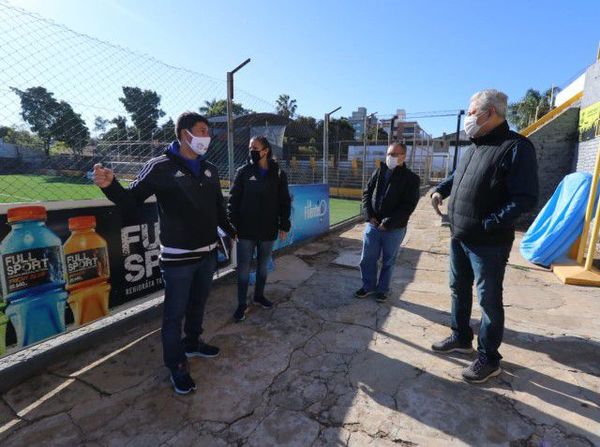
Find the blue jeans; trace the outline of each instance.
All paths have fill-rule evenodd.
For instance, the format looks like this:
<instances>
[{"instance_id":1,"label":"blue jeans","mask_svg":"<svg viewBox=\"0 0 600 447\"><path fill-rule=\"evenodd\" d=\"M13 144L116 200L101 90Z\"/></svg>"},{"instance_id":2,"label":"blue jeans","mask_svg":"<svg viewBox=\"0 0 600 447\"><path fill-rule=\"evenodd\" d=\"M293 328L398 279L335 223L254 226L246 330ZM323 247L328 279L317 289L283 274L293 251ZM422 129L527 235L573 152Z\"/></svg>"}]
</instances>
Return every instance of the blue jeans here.
<instances>
[{"instance_id":1,"label":"blue jeans","mask_svg":"<svg viewBox=\"0 0 600 447\"><path fill-rule=\"evenodd\" d=\"M192 264L177 266L172 266L165 263L161 264L161 269L165 290L165 294L162 327L163 359L166 366L171 369L186 361L185 350L197 348L199 337L202 332L202 325L206 302L211 288L213 277L217 263L217 254L214 250L199 261ZM185 316L184 332L185 336L182 341L181 335L182 323Z\"/></svg>"},{"instance_id":2,"label":"blue jeans","mask_svg":"<svg viewBox=\"0 0 600 447\"><path fill-rule=\"evenodd\" d=\"M267 278L267 265L272 252L273 246L275 241L256 241L244 239L239 239L237 243L237 272L238 294L238 301L239 305L246 305L247 301L247 293L248 289L250 268L255 248L257 248L257 267L256 282L254 292L254 297L260 297L264 295L264 291Z\"/></svg>"},{"instance_id":3,"label":"blue jeans","mask_svg":"<svg viewBox=\"0 0 600 447\"><path fill-rule=\"evenodd\" d=\"M452 320L451 324L454 335L463 342L470 343L473 338L473 332L470 326L470 320L472 308L472 286L475 281L481 313L481 320L478 338L478 352L491 364L496 366L502 358L498 351L504 331L503 280L512 244L508 245L493 246L468 244L453 237L450 248L450 273L449 277L452 300Z\"/></svg>"},{"instance_id":4,"label":"blue jeans","mask_svg":"<svg viewBox=\"0 0 600 447\"><path fill-rule=\"evenodd\" d=\"M367 223L364 233L363 240L363 246L360 264L361 275L364 289L369 292L374 291L385 293L389 291L390 283L399 249L406 232L406 228L396 229L383 231L375 227L371 224ZM382 267L379 276L379 280L377 280L377 275L378 271L377 264L379 257L382 256Z\"/></svg>"}]
</instances>

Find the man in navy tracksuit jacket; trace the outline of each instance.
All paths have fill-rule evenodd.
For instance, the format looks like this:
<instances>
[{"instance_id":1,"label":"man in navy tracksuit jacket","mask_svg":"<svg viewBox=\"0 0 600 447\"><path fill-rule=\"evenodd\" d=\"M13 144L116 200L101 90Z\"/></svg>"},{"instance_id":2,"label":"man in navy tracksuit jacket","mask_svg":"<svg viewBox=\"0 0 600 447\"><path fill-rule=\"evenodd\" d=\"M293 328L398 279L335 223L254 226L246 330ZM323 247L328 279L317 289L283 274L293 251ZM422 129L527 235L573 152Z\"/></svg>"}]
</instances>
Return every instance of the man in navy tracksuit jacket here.
<instances>
[{"instance_id":1,"label":"man in navy tracksuit jacket","mask_svg":"<svg viewBox=\"0 0 600 447\"><path fill-rule=\"evenodd\" d=\"M218 225L234 239L235 231L227 218L217 168L205 159L210 140L208 120L196 113L186 112L177 119L176 130L177 140L172 142L162 155L148 161L127 189L123 188L111 171L98 165L94 167L95 182L108 198L124 210L136 209L151 195L156 195L159 217L161 249L160 263L165 289L162 334L164 364L171 370L171 380L177 393L186 394L195 389L195 384L189 374L187 358L196 356L205 357L216 357L220 349L204 343L200 338L205 307L217 262ZM181 340L181 329L185 316L185 323L183 327L185 337Z\"/></svg>"}]
</instances>

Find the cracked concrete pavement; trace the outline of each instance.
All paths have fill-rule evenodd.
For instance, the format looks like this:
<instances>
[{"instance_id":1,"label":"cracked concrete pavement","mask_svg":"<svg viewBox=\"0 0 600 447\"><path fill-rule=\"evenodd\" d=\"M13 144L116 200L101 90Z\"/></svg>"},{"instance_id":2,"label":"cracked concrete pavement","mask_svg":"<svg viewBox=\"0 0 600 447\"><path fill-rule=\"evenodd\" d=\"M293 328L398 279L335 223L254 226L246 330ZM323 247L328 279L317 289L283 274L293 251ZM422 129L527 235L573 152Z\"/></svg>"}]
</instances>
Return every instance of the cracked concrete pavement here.
<instances>
[{"instance_id":1,"label":"cracked concrete pavement","mask_svg":"<svg viewBox=\"0 0 600 447\"><path fill-rule=\"evenodd\" d=\"M598 289L564 286L549 272L523 261L514 244L505 281L506 327L502 376L480 386L465 384L459 375L472 356L439 356L430 351L430 343L448 334L449 300L447 281L449 235L423 199L414 215L396 266L391 300L384 304L353 298L352 293L361 286L358 268L363 224L342 233L330 235L276 259L276 271L271 275L267 292L277 305L271 310L253 309L244 323L236 324L230 319L235 306L235 284L233 279L214 288L207 312L205 338L223 349L219 359L191 359L191 370L199 389L188 397L174 395L161 360L159 319L134 328L54 366L3 394L0 399L0 443L5 446L41 445L132 446L339 446L436 445L585 446L600 445L600 293ZM475 305L472 324L477 326L479 315Z\"/></svg>"}]
</instances>

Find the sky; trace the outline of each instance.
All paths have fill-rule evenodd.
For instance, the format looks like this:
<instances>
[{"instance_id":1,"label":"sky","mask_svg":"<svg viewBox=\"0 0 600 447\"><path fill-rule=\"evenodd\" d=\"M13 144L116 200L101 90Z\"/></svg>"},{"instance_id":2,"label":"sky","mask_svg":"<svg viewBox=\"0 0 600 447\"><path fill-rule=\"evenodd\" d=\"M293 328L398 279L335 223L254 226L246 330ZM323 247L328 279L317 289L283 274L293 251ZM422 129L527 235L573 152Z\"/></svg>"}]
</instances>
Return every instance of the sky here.
<instances>
[{"instance_id":1,"label":"sky","mask_svg":"<svg viewBox=\"0 0 600 447\"><path fill-rule=\"evenodd\" d=\"M245 0L207 1L179 0L175 2L163 0L0 0L35 13L78 32L151 57L170 65L206 75L211 80L225 80L225 73L249 57L252 62L236 74L236 87L272 105L280 94L285 93L298 101L297 113L322 118L323 114L341 105L337 116L348 116L361 105L385 118L403 108L409 113L467 108L470 95L483 88L496 88L507 93L510 100L518 100L529 87L544 90L553 85L564 87L595 60L600 38L600 0L540 1L525 0L513 1L421 0L417 1ZM456 118L422 119L421 125L434 136L455 130ZM211 87L206 93L220 94L220 89ZM133 60L125 63L125 68L138 64ZM184 88L178 94L181 98L187 95Z\"/></svg>"}]
</instances>

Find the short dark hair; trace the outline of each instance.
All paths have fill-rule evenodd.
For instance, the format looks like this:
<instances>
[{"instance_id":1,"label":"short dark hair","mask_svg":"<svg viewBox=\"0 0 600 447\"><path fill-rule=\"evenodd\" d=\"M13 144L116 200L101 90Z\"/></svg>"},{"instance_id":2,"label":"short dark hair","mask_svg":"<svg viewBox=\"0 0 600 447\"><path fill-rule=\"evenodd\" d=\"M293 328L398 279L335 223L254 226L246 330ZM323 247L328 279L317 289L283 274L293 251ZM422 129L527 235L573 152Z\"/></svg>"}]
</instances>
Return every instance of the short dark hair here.
<instances>
[{"instance_id":1,"label":"short dark hair","mask_svg":"<svg viewBox=\"0 0 600 447\"><path fill-rule=\"evenodd\" d=\"M269 141L266 136L262 135L258 135L260 136L253 136L250 141L254 140L259 141L263 148L264 148L268 150L268 158L272 158L272 150L271 145Z\"/></svg>"},{"instance_id":2,"label":"short dark hair","mask_svg":"<svg viewBox=\"0 0 600 447\"><path fill-rule=\"evenodd\" d=\"M190 130L199 122L203 123L210 127L209 121L202 115L199 114L199 113L187 111L181 114L177 119L175 130L175 133L178 140L182 139L181 138L181 131L185 129Z\"/></svg>"}]
</instances>

